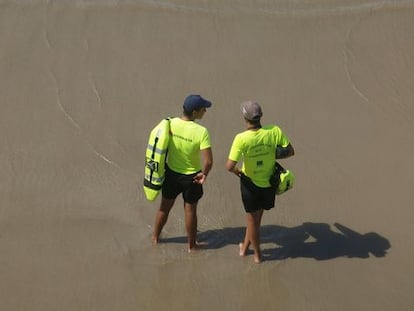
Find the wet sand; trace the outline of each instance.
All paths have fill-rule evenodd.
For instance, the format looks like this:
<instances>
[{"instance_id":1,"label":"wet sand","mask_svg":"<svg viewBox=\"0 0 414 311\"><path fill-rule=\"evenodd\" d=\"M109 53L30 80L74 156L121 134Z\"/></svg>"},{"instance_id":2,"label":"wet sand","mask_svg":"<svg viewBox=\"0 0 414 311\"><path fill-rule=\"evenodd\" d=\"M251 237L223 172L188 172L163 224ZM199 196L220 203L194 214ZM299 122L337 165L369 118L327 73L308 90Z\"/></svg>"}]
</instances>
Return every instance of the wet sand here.
<instances>
[{"instance_id":1,"label":"wet sand","mask_svg":"<svg viewBox=\"0 0 414 311\"><path fill-rule=\"evenodd\" d=\"M413 220L411 189L414 182L412 161L414 120L414 36L414 7L412 1L121 1L15 1L0 2L0 295L1 310L102 310L340 310L411 310L414 305L412 292L414 239L410 230ZM205 186L205 195L199 205L199 238L210 245L194 255L186 252L182 199L177 200L159 246L151 246L151 234L157 202L146 202L142 188L144 156L149 130L163 117L180 115L182 102L189 93L200 93L214 103L201 122L210 129L215 163ZM282 162L296 173L296 187L278 199L276 208L264 214L262 233L264 263L255 266L252 256L238 257L238 242L243 238L245 221L237 180L223 168L233 136L244 128L238 104L246 99L256 99L264 109L263 123L278 123L289 136L297 155Z\"/></svg>"}]
</instances>

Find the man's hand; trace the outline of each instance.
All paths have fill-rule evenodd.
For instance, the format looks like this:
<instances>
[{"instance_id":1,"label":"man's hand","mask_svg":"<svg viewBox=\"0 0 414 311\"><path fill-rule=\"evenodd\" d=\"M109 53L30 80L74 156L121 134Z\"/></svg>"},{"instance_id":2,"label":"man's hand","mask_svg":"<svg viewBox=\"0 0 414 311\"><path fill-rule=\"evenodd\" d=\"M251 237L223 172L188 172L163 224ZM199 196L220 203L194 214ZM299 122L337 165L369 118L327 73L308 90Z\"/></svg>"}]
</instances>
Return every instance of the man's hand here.
<instances>
[{"instance_id":1,"label":"man's hand","mask_svg":"<svg viewBox=\"0 0 414 311\"><path fill-rule=\"evenodd\" d=\"M202 172L200 172L194 177L193 182L199 184L204 184L204 183L206 179L207 175Z\"/></svg>"}]
</instances>

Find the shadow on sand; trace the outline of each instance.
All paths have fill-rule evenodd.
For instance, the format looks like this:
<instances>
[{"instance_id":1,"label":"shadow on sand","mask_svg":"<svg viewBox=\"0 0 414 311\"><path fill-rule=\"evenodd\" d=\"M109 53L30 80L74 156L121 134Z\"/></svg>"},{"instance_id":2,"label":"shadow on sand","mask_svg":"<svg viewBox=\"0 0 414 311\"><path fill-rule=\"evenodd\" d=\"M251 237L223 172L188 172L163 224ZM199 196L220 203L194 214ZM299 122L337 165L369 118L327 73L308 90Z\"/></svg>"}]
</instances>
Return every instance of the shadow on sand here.
<instances>
[{"instance_id":1,"label":"shadow on sand","mask_svg":"<svg viewBox=\"0 0 414 311\"><path fill-rule=\"evenodd\" d=\"M274 225L265 225L261 227L261 243L263 246L263 255L265 260L281 260L287 258L313 258L317 260L326 260L340 257L353 258L369 258L371 254L376 257L384 257L391 246L390 242L385 238L374 232L361 234L336 222L333 226L336 230L334 231L329 224L323 223L305 223L296 227L286 227ZM243 240L245 229L244 227L236 227L211 230L198 233L198 239L202 242L207 242L207 249L216 249L224 247L227 245L238 245ZM165 243L186 243L186 237L177 237L161 239ZM269 244L275 244L275 248L269 248Z\"/></svg>"}]
</instances>

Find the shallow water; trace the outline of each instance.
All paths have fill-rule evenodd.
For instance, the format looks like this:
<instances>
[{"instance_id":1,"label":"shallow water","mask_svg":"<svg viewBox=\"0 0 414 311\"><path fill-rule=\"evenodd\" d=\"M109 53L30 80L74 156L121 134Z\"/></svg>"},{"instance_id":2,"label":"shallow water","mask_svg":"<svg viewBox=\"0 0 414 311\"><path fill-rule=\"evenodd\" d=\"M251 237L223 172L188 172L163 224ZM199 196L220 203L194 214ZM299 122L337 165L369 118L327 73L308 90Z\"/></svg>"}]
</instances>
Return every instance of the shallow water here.
<instances>
[{"instance_id":1,"label":"shallow water","mask_svg":"<svg viewBox=\"0 0 414 311\"><path fill-rule=\"evenodd\" d=\"M410 259L414 241L409 233L412 220L411 206L412 164L413 90L410 83L414 78L413 1L5 1L0 4L0 233L0 297L4 310L212 310L246 310L254 308L277 310L412 310L411 280L414 275ZM146 202L142 187L144 155L149 130L163 117L180 115L182 102L187 93L200 93L214 103L200 122L210 129L215 164L205 186L205 195L199 205L199 238L209 246L194 255L186 252L182 199L178 199L163 233L161 244L155 247L149 242L158 202ZM254 265L252 256L238 257L238 243L244 235L245 216L242 208L237 180L223 168L233 136L244 128L238 104L247 99L257 99L264 109L263 123L278 123L292 140L296 156L282 162L297 175L296 187L277 199L277 207L264 215L262 233L264 264Z\"/></svg>"}]
</instances>

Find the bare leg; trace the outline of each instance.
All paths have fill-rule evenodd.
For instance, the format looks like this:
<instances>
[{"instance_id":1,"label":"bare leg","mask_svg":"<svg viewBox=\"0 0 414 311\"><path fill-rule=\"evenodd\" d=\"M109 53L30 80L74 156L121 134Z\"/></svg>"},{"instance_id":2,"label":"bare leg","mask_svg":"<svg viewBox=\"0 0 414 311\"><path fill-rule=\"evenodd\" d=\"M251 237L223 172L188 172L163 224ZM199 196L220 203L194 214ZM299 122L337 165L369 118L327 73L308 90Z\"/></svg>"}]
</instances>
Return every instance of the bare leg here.
<instances>
[{"instance_id":1,"label":"bare leg","mask_svg":"<svg viewBox=\"0 0 414 311\"><path fill-rule=\"evenodd\" d=\"M240 254L246 255L245 254L251 243L254 251L254 263L261 263L260 236L260 226L263 213L263 209L260 210L252 213L247 213L247 225L245 239L243 243L240 247Z\"/></svg>"},{"instance_id":2,"label":"bare leg","mask_svg":"<svg viewBox=\"0 0 414 311\"><path fill-rule=\"evenodd\" d=\"M162 230L168 219L169 213L173 205L174 205L175 199L168 199L162 198L159 210L157 211L155 219L154 231L152 237L153 244L158 244L160 235Z\"/></svg>"},{"instance_id":3,"label":"bare leg","mask_svg":"<svg viewBox=\"0 0 414 311\"><path fill-rule=\"evenodd\" d=\"M185 217L185 225L187 233L188 245L188 251L190 252L194 250L196 250L197 246L196 237L197 239L197 203L192 204L188 203L184 203Z\"/></svg>"}]
</instances>

